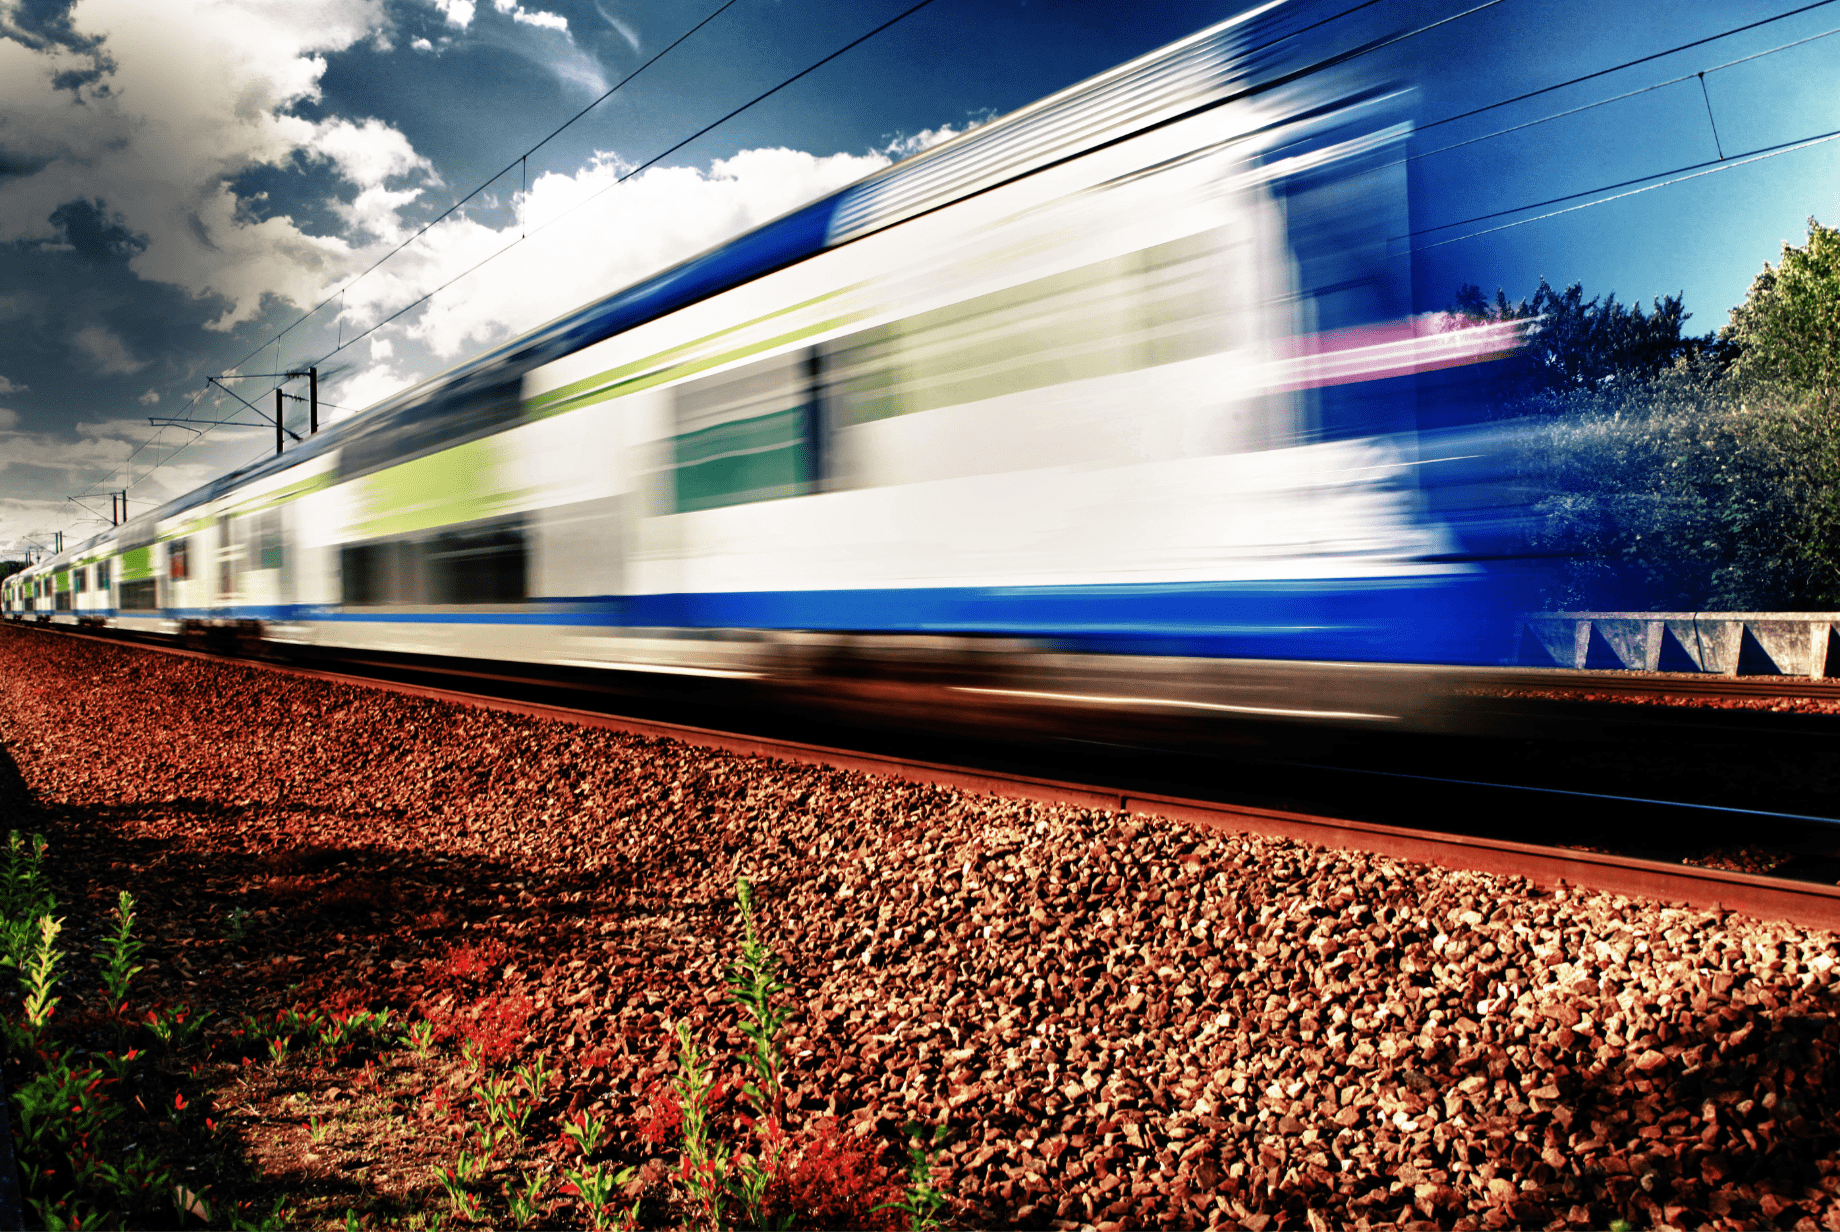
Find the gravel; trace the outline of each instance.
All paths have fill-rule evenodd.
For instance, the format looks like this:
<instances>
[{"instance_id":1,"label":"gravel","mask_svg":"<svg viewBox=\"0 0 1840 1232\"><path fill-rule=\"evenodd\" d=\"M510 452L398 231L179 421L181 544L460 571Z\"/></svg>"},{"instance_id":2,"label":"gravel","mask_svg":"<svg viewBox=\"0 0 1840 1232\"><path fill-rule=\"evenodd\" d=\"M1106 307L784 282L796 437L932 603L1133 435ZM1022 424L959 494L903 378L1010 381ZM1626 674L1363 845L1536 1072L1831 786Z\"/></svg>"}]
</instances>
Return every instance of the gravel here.
<instances>
[{"instance_id":1,"label":"gravel","mask_svg":"<svg viewBox=\"0 0 1840 1232\"><path fill-rule=\"evenodd\" d=\"M938 1180L961 1226L1527 1227L1690 1226L1840 1230L1840 1079L1834 934L1263 838L1209 836L1173 822L1011 800L718 751L26 630L0 628L0 738L19 775L0 758L0 808L23 814L23 787L66 869L82 869L96 915L128 887L146 919L180 922L148 939L149 978L204 1001L255 1009L355 988L374 1003L429 1010L456 997L436 961L461 941L505 946L495 988L536 1006L523 1047L561 1061L571 1109L607 1109L636 1161L643 1090L671 1072L671 1024L688 1022L720 1049L742 1043L720 977L739 947L733 879L744 874L760 887L762 934L787 963L793 1122L829 1114L893 1145L907 1120L950 1121ZM234 907L250 912L254 938L234 967L211 940Z\"/></svg>"}]
</instances>

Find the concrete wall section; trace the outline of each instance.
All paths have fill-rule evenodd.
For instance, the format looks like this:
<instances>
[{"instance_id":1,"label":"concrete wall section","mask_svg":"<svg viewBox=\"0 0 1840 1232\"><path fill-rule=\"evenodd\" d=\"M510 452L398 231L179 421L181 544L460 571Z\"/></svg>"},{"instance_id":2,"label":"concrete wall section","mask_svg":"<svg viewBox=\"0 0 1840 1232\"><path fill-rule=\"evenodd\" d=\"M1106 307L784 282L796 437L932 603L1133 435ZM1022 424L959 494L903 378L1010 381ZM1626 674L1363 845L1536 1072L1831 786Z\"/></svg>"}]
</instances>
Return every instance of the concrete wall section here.
<instances>
[{"instance_id":1,"label":"concrete wall section","mask_svg":"<svg viewBox=\"0 0 1840 1232\"><path fill-rule=\"evenodd\" d=\"M1764 676L1775 675L1823 679L1840 677L1840 613L1636 612L1563 612L1529 614L1521 619L1516 635L1516 661L1519 665L1594 670L1630 670Z\"/></svg>"}]
</instances>

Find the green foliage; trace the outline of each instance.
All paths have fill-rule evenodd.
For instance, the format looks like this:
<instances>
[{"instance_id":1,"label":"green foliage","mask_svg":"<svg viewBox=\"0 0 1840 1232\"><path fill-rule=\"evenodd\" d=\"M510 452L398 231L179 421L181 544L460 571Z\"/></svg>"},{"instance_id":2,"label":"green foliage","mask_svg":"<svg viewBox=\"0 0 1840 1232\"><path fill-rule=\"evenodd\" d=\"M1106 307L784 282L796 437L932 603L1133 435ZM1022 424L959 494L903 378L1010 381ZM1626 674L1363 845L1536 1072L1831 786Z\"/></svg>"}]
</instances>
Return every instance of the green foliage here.
<instances>
[{"instance_id":1,"label":"green foliage","mask_svg":"<svg viewBox=\"0 0 1840 1232\"><path fill-rule=\"evenodd\" d=\"M704 1225L713 1232L722 1226L724 1198L728 1177L729 1148L714 1135L709 1124L710 1096L716 1081L696 1043L688 1023L676 1024L680 1043L677 1072L671 1082L682 1110L682 1145L680 1177L698 1209Z\"/></svg>"},{"instance_id":2,"label":"green foliage","mask_svg":"<svg viewBox=\"0 0 1840 1232\"><path fill-rule=\"evenodd\" d=\"M1594 609L1636 606L1654 610L1778 610L1828 607L1840 601L1832 513L1826 511L1840 476L1804 406L1747 402L1732 381L1684 370L1612 393L1575 394L1548 400L1543 413L1526 421L1517 452L1534 519L1532 551L1559 561L1546 602L1551 608Z\"/></svg>"},{"instance_id":3,"label":"green foliage","mask_svg":"<svg viewBox=\"0 0 1840 1232\"><path fill-rule=\"evenodd\" d=\"M55 900L44 877L42 863L48 845L42 836L34 835L27 841L15 830L9 833L6 850L0 858L0 963L18 969L23 966L38 934L38 920L55 910Z\"/></svg>"},{"instance_id":4,"label":"green foliage","mask_svg":"<svg viewBox=\"0 0 1840 1232\"><path fill-rule=\"evenodd\" d=\"M1682 295L1655 298L1651 311L1618 303L1614 294L1586 300L1579 282L1557 292L1542 278L1532 298L1512 304L1501 289L1491 302L1474 283L1460 286L1450 312L1471 324L1513 320L1530 321L1521 353L1493 369L1501 385L1497 392L1502 414L1526 411L1525 400L1546 395L1621 387L1654 377L1683 359L1725 352L1712 338L1683 337L1682 326L1692 315L1684 310Z\"/></svg>"},{"instance_id":5,"label":"green foliage","mask_svg":"<svg viewBox=\"0 0 1840 1232\"><path fill-rule=\"evenodd\" d=\"M1800 248L1784 242L1779 265L1773 269L1767 262L1753 283L1743 304L1733 310L1724 337L1740 349L1736 370L1745 380L1791 395L1809 398L1826 411L1840 410L1840 231L1826 227L1809 217L1807 243Z\"/></svg>"},{"instance_id":6,"label":"green foliage","mask_svg":"<svg viewBox=\"0 0 1840 1232\"><path fill-rule=\"evenodd\" d=\"M908 1137L909 1173L908 1184L901 1199L876 1208L901 1210L908 1217L907 1232L933 1232L945 1226L937 1215L946 1204L946 1195L930 1184L934 1158L947 1133L945 1125L931 1127L930 1135L922 1134L929 1126L910 1122L904 1129Z\"/></svg>"},{"instance_id":7,"label":"green foliage","mask_svg":"<svg viewBox=\"0 0 1840 1232\"><path fill-rule=\"evenodd\" d=\"M119 895L116 911L116 932L106 940L104 951L106 959L103 971L103 981L108 992L110 1008L118 1013L125 1007L130 982L143 968L133 963L143 947L142 943L132 937L134 900L128 891L122 890Z\"/></svg>"}]
</instances>

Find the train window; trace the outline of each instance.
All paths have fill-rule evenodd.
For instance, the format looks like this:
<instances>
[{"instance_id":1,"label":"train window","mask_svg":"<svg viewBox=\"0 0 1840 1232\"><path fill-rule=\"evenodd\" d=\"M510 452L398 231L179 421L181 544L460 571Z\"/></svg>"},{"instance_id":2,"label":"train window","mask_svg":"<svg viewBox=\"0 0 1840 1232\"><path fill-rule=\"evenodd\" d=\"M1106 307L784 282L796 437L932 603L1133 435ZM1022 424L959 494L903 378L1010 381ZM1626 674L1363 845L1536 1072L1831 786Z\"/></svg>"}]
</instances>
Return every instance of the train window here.
<instances>
[{"instance_id":1,"label":"train window","mask_svg":"<svg viewBox=\"0 0 1840 1232\"><path fill-rule=\"evenodd\" d=\"M836 426L845 426L1200 357L1234 346L1229 308L1228 231L1224 228L1187 237L946 306L831 341L820 348L825 375L825 402Z\"/></svg>"},{"instance_id":2,"label":"train window","mask_svg":"<svg viewBox=\"0 0 1840 1232\"><path fill-rule=\"evenodd\" d=\"M236 547L232 535L232 520L229 515L220 515L218 519L217 550L218 561L217 578L217 591L220 596L229 596L235 588Z\"/></svg>"},{"instance_id":3,"label":"train window","mask_svg":"<svg viewBox=\"0 0 1840 1232\"><path fill-rule=\"evenodd\" d=\"M82 567L73 571L73 589L78 593L86 593L88 571L87 567Z\"/></svg>"},{"instance_id":4,"label":"train window","mask_svg":"<svg viewBox=\"0 0 1840 1232\"><path fill-rule=\"evenodd\" d=\"M110 588L111 580L111 562L105 560L99 563L95 567L96 580L95 587L98 591L106 591Z\"/></svg>"},{"instance_id":5,"label":"train window","mask_svg":"<svg viewBox=\"0 0 1840 1232\"><path fill-rule=\"evenodd\" d=\"M812 491L819 473L817 407L812 388L809 352L801 351L777 356L677 386L674 391L675 432L671 465L675 512L685 512L797 495Z\"/></svg>"},{"instance_id":6,"label":"train window","mask_svg":"<svg viewBox=\"0 0 1840 1232\"><path fill-rule=\"evenodd\" d=\"M168 551L169 577L173 580L184 580L190 577L189 564L188 539L180 538L168 542Z\"/></svg>"},{"instance_id":7,"label":"train window","mask_svg":"<svg viewBox=\"0 0 1840 1232\"><path fill-rule=\"evenodd\" d=\"M157 578L146 578L132 581L123 581L119 588L119 607L126 611L145 611L158 610Z\"/></svg>"},{"instance_id":8,"label":"train window","mask_svg":"<svg viewBox=\"0 0 1840 1232\"><path fill-rule=\"evenodd\" d=\"M285 558L281 529L281 510L272 508L255 516L254 523L254 536L258 567L262 569L279 569L283 567Z\"/></svg>"},{"instance_id":9,"label":"train window","mask_svg":"<svg viewBox=\"0 0 1840 1232\"><path fill-rule=\"evenodd\" d=\"M500 518L412 535L343 546L340 553L342 602L349 605L449 605L521 602L528 594L528 550L523 526L519 518Z\"/></svg>"}]
</instances>

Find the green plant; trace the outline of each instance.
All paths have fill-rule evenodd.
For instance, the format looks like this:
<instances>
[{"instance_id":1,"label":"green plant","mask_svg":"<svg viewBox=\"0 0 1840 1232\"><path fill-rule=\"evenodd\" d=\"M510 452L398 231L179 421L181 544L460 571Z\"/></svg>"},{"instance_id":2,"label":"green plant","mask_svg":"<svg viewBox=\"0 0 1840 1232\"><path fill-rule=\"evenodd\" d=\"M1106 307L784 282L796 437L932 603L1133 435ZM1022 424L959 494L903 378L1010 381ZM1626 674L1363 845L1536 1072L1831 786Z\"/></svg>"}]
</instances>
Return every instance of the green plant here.
<instances>
[{"instance_id":1,"label":"green plant","mask_svg":"<svg viewBox=\"0 0 1840 1232\"><path fill-rule=\"evenodd\" d=\"M148 1030L167 1048L177 1050L186 1046L210 1016L210 1011L193 1015L189 1005L183 1004L176 1007L164 1007L148 1012L143 1021Z\"/></svg>"},{"instance_id":2,"label":"green plant","mask_svg":"<svg viewBox=\"0 0 1840 1232\"><path fill-rule=\"evenodd\" d=\"M933 1160L948 1131L944 1125L932 1127L930 1137L921 1133L929 1127L918 1123L910 1123L903 1128L909 1139L908 1147L909 1163L908 1182L902 1199L877 1206L876 1210L892 1209L901 1211L908 1216L907 1232L932 1232L944 1226L937 1213L946 1205L946 1196L931 1184Z\"/></svg>"},{"instance_id":3,"label":"green plant","mask_svg":"<svg viewBox=\"0 0 1840 1232\"><path fill-rule=\"evenodd\" d=\"M501 1189L506 1198L509 1211L518 1228L526 1228L535 1223L542 1213L539 1201L544 1185L544 1177L540 1174L533 1174L525 1177L521 1188L515 1188L508 1182L502 1184Z\"/></svg>"},{"instance_id":4,"label":"green plant","mask_svg":"<svg viewBox=\"0 0 1840 1232\"><path fill-rule=\"evenodd\" d=\"M743 1083L742 1093L753 1110L754 1129L761 1145L758 1153L737 1156L733 1190L741 1201L748 1221L758 1227L765 1221L764 1204L769 1185L780 1168L785 1148L782 1060L777 1037L790 1012L773 1004L772 998L786 988L778 977L778 962L771 949L759 940L755 926L753 889L746 878L736 878L736 896L745 932L741 960L729 966L727 977L732 999L742 1008L746 1016L740 1028L753 1045L746 1058L754 1080Z\"/></svg>"},{"instance_id":5,"label":"green plant","mask_svg":"<svg viewBox=\"0 0 1840 1232\"><path fill-rule=\"evenodd\" d=\"M778 962L772 951L757 938L753 911L754 899L752 887L745 878L737 878L736 894L744 925L744 941L741 961L730 966L727 977L732 999L744 1009L748 1019L740 1024L742 1032L754 1045L747 1059L756 1079L741 1088L760 1118L771 1116L776 1122L784 1123L784 1095L781 1077L781 1059L777 1043L778 1033L790 1012L772 1005L772 997L786 989L778 977Z\"/></svg>"},{"instance_id":6,"label":"green plant","mask_svg":"<svg viewBox=\"0 0 1840 1232\"><path fill-rule=\"evenodd\" d=\"M110 1011L119 1014L125 1008L130 981L144 968L134 963L144 945L132 937L134 898L124 889L119 895L116 911L116 931L107 939L104 949L106 960L103 971L103 980L108 994Z\"/></svg>"},{"instance_id":7,"label":"green plant","mask_svg":"<svg viewBox=\"0 0 1840 1232\"><path fill-rule=\"evenodd\" d=\"M308 1122L310 1139L316 1144L324 1142L329 1133L329 1124L317 1117L310 1117Z\"/></svg>"},{"instance_id":8,"label":"green plant","mask_svg":"<svg viewBox=\"0 0 1840 1232\"><path fill-rule=\"evenodd\" d=\"M514 1072L522 1084L526 1092L532 1099L540 1100L548 1084L554 1075L554 1071L548 1068L546 1055L540 1054L527 1063L516 1067Z\"/></svg>"},{"instance_id":9,"label":"green plant","mask_svg":"<svg viewBox=\"0 0 1840 1232\"><path fill-rule=\"evenodd\" d=\"M247 935L252 914L248 910L239 906L231 910L225 920L225 940L234 943L241 942Z\"/></svg>"},{"instance_id":10,"label":"green plant","mask_svg":"<svg viewBox=\"0 0 1840 1232\"><path fill-rule=\"evenodd\" d=\"M709 1132L709 1103L715 1082L686 1022L676 1024L680 1045L677 1072L671 1083L682 1109L682 1153L679 1176L697 1205L710 1232L721 1227L729 1158L728 1148Z\"/></svg>"},{"instance_id":11,"label":"green plant","mask_svg":"<svg viewBox=\"0 0 1840 1232\"><path fill-rule=\"evenodd\" d=\"M462 1218L474 1221L480 1220L482 1213L478 1198L463 1187L467 1178L461 1175L457 1169L437 1168L431 1169L445 1192L454 1213ZM462 1151L460 1159L462 1168L467 1160L466 1153Z\"/></svg>"},{"instance_id":12,"label":"green plant","mask_svg":"<svg viewBox=\"0 0 1840 1232\"><path fill-rule=\"evenodd\" d=\"M582 1168L564 1171L564 1180L575 1188L587 1210L591 1225L596 1231L609 1227L613 1194L633 1179L637 1169L629 1167L620 1170L616 1173L599 1164L584 1164ZM622 1222L630 1226L636 1219L640 1203L636 1200Z\"/></svg>"},{"instance_id":13,"label":"green plant","mask_svg":"<svg viewBox=\"0 0 1840 1232\"><path fill-rule=\"evenodd\" d=\"M425 1059L432 1054L434 1030L433 1024L424 1021L410 1024L407 1031L401 1038L402 1044L410 1049L419 1058Z\"/></svg>"},{"instance_id":14,"label":"green plant","mask_svg":"<svg viewBox=\"0 0 1840 1232\"><path fill-rule=\"evenodd\" d=\"M38 919L39 943L30 958L28 967L21 981L27 993L24 1009L27 1023L35 1032L43 1029L59 999L50 994L58 979L56 966L63 953L53 945L61 930L63 922L46 915Z\"/></svg>"},{"instance_id":15,"label":"green plant","mask_svg":"<svg viewBox=\"0 0 1840 1232\"><path fill-rule=\"evenodd\" d=\"M34 835L27 841L16 831L10 831L4 855L0 855L0 963L21 969L32 946L38 919L55 910L55 900L45 880L41 864L49 845L41 835Z\"/></svg>"}]
</instances>

